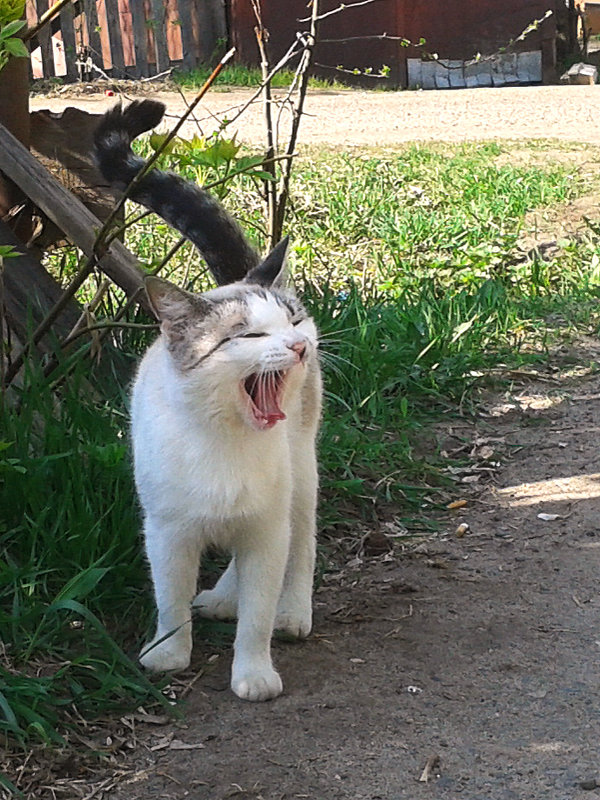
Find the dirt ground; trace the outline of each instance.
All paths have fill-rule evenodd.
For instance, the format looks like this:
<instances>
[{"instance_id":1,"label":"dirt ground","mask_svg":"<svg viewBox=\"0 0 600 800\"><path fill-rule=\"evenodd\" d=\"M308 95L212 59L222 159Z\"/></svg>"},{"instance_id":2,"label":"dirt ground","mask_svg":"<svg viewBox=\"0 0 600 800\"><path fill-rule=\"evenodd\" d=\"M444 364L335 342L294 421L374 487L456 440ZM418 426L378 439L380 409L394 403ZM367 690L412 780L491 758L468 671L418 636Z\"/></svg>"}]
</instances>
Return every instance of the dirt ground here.
<instances>
[{"instance_id":1,"label":"dirt ground","mask_svg":"<svg viewBox=\"0 0 600 800\"><path fill-rule=\"evenodd\" d=\"M447 498L467 500L460 509L442 514L438 535L383 554L349 556L339 570L327 575L315 595L315 633L302 644L274 643L275 657L285 682L284 696L258 706L242 702L227 691L230 651L196 642L193 672L187 675L186 719L179 723L128 718L107 745L117 750L113 766L93 770L75 760L58 766L52 784L57 797L90 797L118 800L330 799L367 800L556 800L600 796L600 597L598 589L600 572L600 466L596 441L600 416L600 375L590 365L599 362L600 346L591 340L558 355L553 370L533 377L514 372L510 391L483 399L475 419L448 418L433 432L443 451L468 457L472 466L456 476L456 490ZM420 138L433 139L545 137L600 142L600 87L546 87L536 88L368 95L364 93L311 96L301 141L339 143L394 143ZM56 106L55 99L35 99L33 106ZM230 95L213 95L211 105L233 100ZM383 525L379 532L393 539L394 528ZM106 106L109 100L94 98L85 102Z\"/></svg>"},{"instance_id":2,"label":"dirt ground","mask_svg":"<svg viewBox=\"0 0 600 800\"><path fill-rule=\"evenodd\" d=\"M338 92L316 91L309 94L299 142L339 145L391 145L414 140L460 141L474 139L554 138L600 144L600 85L594 86L556 86L488 88L439 91L387 92L346 91ZM71 105L99 114L116 103L117 96L107 97L101 93L76 95L67 87L67 91L50 96L32 96L31 110L48 108L58 112ZM205 133L211 132L215 126L214 115L225 115L231 120L235 110L252 96L249 91L215 91L207 96L195 115ZM240 130L239 140L248 143L265 143L262 105L256 101L231 128ZM187 107L180 94L169 92L154 93L147 87L148 96L155 96L167 104L167 114L177 116ZM192 136L197 130L196 123L186 123L181 134ZM288 115L284 113L281 120L282 130ZM194 95L187 95L188 103Z\"/></svg>"}]
</instances>

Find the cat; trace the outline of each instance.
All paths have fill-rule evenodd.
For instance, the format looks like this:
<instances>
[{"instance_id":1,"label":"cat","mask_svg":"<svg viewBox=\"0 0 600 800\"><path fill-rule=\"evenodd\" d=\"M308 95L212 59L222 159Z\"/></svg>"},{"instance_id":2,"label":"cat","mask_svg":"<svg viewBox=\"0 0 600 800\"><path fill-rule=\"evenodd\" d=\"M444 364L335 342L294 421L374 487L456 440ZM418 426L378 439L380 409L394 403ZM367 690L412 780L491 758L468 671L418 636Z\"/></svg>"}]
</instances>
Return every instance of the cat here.
<instances>
[{"instance_id":1,"label":"cat","mask_svg":"<svg viewBox=\"0 0 600 800\"><path fill-rule=\"evenodd\" d=\"M147 297L160 323L161 333L142 359L132 390L131 419L135 480L143 514L146 551L150 564L158 615L156 634L140 653L141 664L150 671L183 670L189 666L192 647L191 606L206 618L237 619L230 687L242 700L265 701L282 693L282 681L272 662L270 642L275 627L299 639L309 635L312 624L312 590L316 545L317 462L315 442L320 418L322 393L315 324L286 283L287 238L281 242L261 261L235 222L209 193L173 174L152 169L131 197L151 209L197 244L219 286L196 295L154 276L145 280ZM96 160L102 174L112 186L122 190L145 163L130 150L131 139L158 123L164 111L164 104L145 100L107 111L95 133ZM196 592L201 552L210 544L229 550L233 558L213 589Z\"/></svg>"}]
</instances>

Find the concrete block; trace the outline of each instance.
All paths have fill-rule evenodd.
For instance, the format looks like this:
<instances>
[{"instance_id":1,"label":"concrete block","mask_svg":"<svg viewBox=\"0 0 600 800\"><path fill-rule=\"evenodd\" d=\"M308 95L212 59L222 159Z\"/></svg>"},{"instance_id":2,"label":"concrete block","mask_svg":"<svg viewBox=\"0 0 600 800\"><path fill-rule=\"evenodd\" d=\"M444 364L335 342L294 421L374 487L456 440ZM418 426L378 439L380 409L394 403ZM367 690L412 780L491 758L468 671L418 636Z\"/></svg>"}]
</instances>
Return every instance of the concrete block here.
<instances>
[{"instance_id":1,"label":"concrete block","mask_svg":"<svg viewBox=\"0 0 600 800\"><path fill-rule=\"evenodd\" d=\"M421 87L424 89L436 89L436 73L437 65L435 61L423 61L421 65Z\"/></svg>"},{"instance_id":2,"label":"concrete block","mask_svg":"<svg viewBox=\"0 0 600 800\"><path fill-rule=\"evenodd\" d=\"M478 77L479 63L470 63L465 65L464 72L465 84L467 88L477 88L479 85L478 81Z\"/></svg>"},{"instance_id":3,"label":"concrete block","mask_svg":"<svg viewBox=\"0 0 600 800\"><path fill-rule=\"evenodd\" d=\"M517 54L517 76L520 83L530 83L541 82L542 78L542 56L541 51L528 51Z\"/></svg>"},{"instance_id":4,"label":"concrete block","mask_svg":"<svg viewBox=\"0 0 600 800\"><path fill-rule=\"evenodd\" d=\"M513 53L508 53L500 56L500 61L504 78L506 84L515 84L520 82L517 74L517 54Z\"/></svg>"},{"instance_id":5,"label":"concrete block","mask_svg":"<svg viewBox=\"0 0 600 800\"><path fill-rule=\"evenodd\" d=\"M444 60L444 63L448 69L448 72L450 87L455 88L464 88L466 84L465 82L464 69L464 62L460 60Z\"/></svg>"},{"instance_id":6,"label":"concrete block","mask_svg":"<svg viewBox=\"0 0 600 800\"><path fill-rule=\"evenodd\" d=\"M407 70L408 88L414 89L422 87L422 74L421 67L423 62L419 59L409 58L407 61Z\"/></svg>"},{"instance_id":7,"label":"concrete block","mask_svg":"<svg viewBox=\"0 0 600 800\"><path fill-rule=\"evenodd\" d=\"M503 86L506 82L503 69L502 59L498 58L493 60L490 64L491 68L491 77L493 86Z\"/></svg>"},{"instance_id":8,"label":"concrete block","mask_svg":"<svg viewBox=\"0 0 600 800\"><path fill-rule=\"evenodd\" d=\"M580 62L571 66L567 73L568 83L574 85L588 85L597 83L598 72L597 68L593 65Z\"/></svg>"},{"instance_id":9,"label":"concrete block","mask_svg":"<svg viewBox=\"0 0 600 800\"><path fill-rule=\"evenodd\" d=\"M437 89L446 89L450 88L450 84L449 71L447 67L444 63L437 61L436 65L435 80Z\"/></svg>"},{"instance_id":10,"label":"concrete block","mask_svg":"<svg viewBox=\"0 0 600 800\"><path fill-rule=\"evenodd\" d=\"M492 66L490 62L482 62L478 65L479 67L477 74L477 81L479 86L484 87L489 87L493 85L492 74Z\"/></svg>"}]
</instances>

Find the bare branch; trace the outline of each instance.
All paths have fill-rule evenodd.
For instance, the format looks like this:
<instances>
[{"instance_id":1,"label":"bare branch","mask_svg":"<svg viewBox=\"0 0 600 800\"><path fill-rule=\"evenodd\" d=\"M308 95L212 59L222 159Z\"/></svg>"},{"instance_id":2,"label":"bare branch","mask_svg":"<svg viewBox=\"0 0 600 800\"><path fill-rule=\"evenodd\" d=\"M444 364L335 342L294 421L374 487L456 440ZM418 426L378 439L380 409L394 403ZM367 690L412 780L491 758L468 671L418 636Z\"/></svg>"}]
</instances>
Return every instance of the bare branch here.
<instances>
[{"instance_id":1,"label":"bare branch","mask_svg":"<svg viewBox=\"0 0 600 800\"><path fill-rule=\"evenodd\" d=\"M328 43L342 43L363 40L378 40L397 41L401 42L402 46L419 46L419 45L404 37L390 35L385 32L381 34L365 35L340 38L319 38L319 44Z\"/></svg>"},{"instance_id":2,"label":"bare branch","mask_svg":"<svg viewBox=\"0 0 600 800\"><path fill-rule=\"evenodd\" d=\"M347 4L343 3L337 8L316 17L313 16L301 19L298 19L298 22L317 22L328 17L353 7L366 5L380 1L378 0L361 0L357 2Z\"/></svg>"},{"instance_id":3,"label":"bare branch","mask_svg":"<svg viewBox=\"0 0 600 800\"><path fill-rule=\"evenodd\" d=\"M271 175L271 180L265 181L265 191L267 202L268 224L269 235L268 248L270 249L276 244L275 233L276 205L275 166L272 160L275 154L275 147L272 114L271 80L267 80L270 70L266 44L268 37L268 33L264 27L259 0L251 0L253 10L257 23L255 34L261 58L261 69L263 81L263 102L267 141L267 158L270 162L267 168Z\"/></svg>"},{"instance_id":4,"label":"bare branch","mask_svg":"<svg viewBox=\"0 0 600 800\"><path fill-rule=\"evenodd\" d=\"M106 331L119 328L124 329L151 330L159 330L159 323L135 323L112 321L106 321L98 323L79 329L73 333L63 342L63 346L67 346L77 339L86 334L95 331Z\"/></svg>"},{"instance_id":5,"label":"bare branch","mask_svg":"<svg viewBox=\"0 0 600 800\"><path fill-rule=\"evenodd\" d=\"M36 328L15 359L6 370L5 379L5 387L10 384L21 368L26 358L34 347L48 331L56 319L92 272L96 266L98 257L106 250L114 221L127 198L149 170L163 151L173 139L187 118L206 93L224 66L231 58L235 51L234 47L221 60L200 90L190 106L154 154L130 183L97 234L90 256L86 258L76 275L57 302Z\"/></svg>"},{"instance_id":6,"label":"bare branch","mask_svg":"<svg viewBox=\"0 0 600 800\"><path fill-rule=\"evenodd\" d=\"M281 236L286 207L289 196L289 189L293 162L292 157L295 151L298 134L308 87L309 75L309 70L312 60L313 51L317 38L319 14L319 0L313 0L309 31L304 37L304 48L297 72L298 80L298 98L297 103L293 110L293 118L289 141L286 150L286 154L289 158L285 163L282 171L281 186L277 199L277 216L275 228L275 241L278 241Z\"/></svg>"},{"instance_id":7,"label":"bare branch","mask_svg":"<svg viewBox=\"0 0 600 800\"><path fill-rule=\"evenodd\" d=\"M207 92L228 61L233 57L236 48L231 48L224 56L207 79L194 99L176 124L162 141L160 145L129 184L110 214L99 233L94 246L94 252L99 252L104 246L108 233L113 222L126 200L143 179L166 149L197 105Z\"/></svg>"},{"instance_id":8,"label":"bare branch","mask_svg":"<svg viewBox=\"0 0 600 800\"><path fill-rule=\"evenodd\" d=\"M57 0L47 11L42 14L37 23L25 32L22 38L24 42L28 41L34 36L66 6L74 0Z\"/></svg>"}]
</instances>

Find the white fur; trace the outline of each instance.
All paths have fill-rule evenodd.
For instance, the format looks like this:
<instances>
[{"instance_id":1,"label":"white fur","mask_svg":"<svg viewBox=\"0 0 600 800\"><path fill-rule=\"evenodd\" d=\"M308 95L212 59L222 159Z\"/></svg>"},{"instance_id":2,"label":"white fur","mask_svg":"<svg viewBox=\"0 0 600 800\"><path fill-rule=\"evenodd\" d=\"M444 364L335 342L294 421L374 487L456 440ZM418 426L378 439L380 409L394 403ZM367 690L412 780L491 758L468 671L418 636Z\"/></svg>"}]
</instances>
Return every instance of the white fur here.
<instances>
[{"instance_id":1,"label":"white fur","mask_svg":"<svg viewBox=\"0 0 600 800\"><path fill-rule=\"evenodd\" d=\"M218 618L238 617L231 685L236 695L249 700L267 700L282 692L282 682L271 661L270 642L274 626L301 638L307 636L312 626L311 597L315 550L315 520L317 481L315 438L320 410L320 382L316 351L316 330L310 318L292 326L288 311L267 292L267 297L248 292L249 328L267 334L258 338L234 338L191 371L181 370L169 350L166 333L148 350L141 364L132 395L132 429L136 481L143 510L146 547L154 584L159 618L155 638L142 650L141 663L150 670L185 669L189 664L192 645L191 606L196 593L200 554L209 542L225 547L234 555L228 568L213 590L200 592L193 603L203 615ZM286 419L263 431L254 427L244 403L239 381L258 368L288 370L282 404ZM225 286L203 296L218 301L232 290ZM293 348L300 343L307 347L303 361Z\"/></svg>"}]
</instances>

